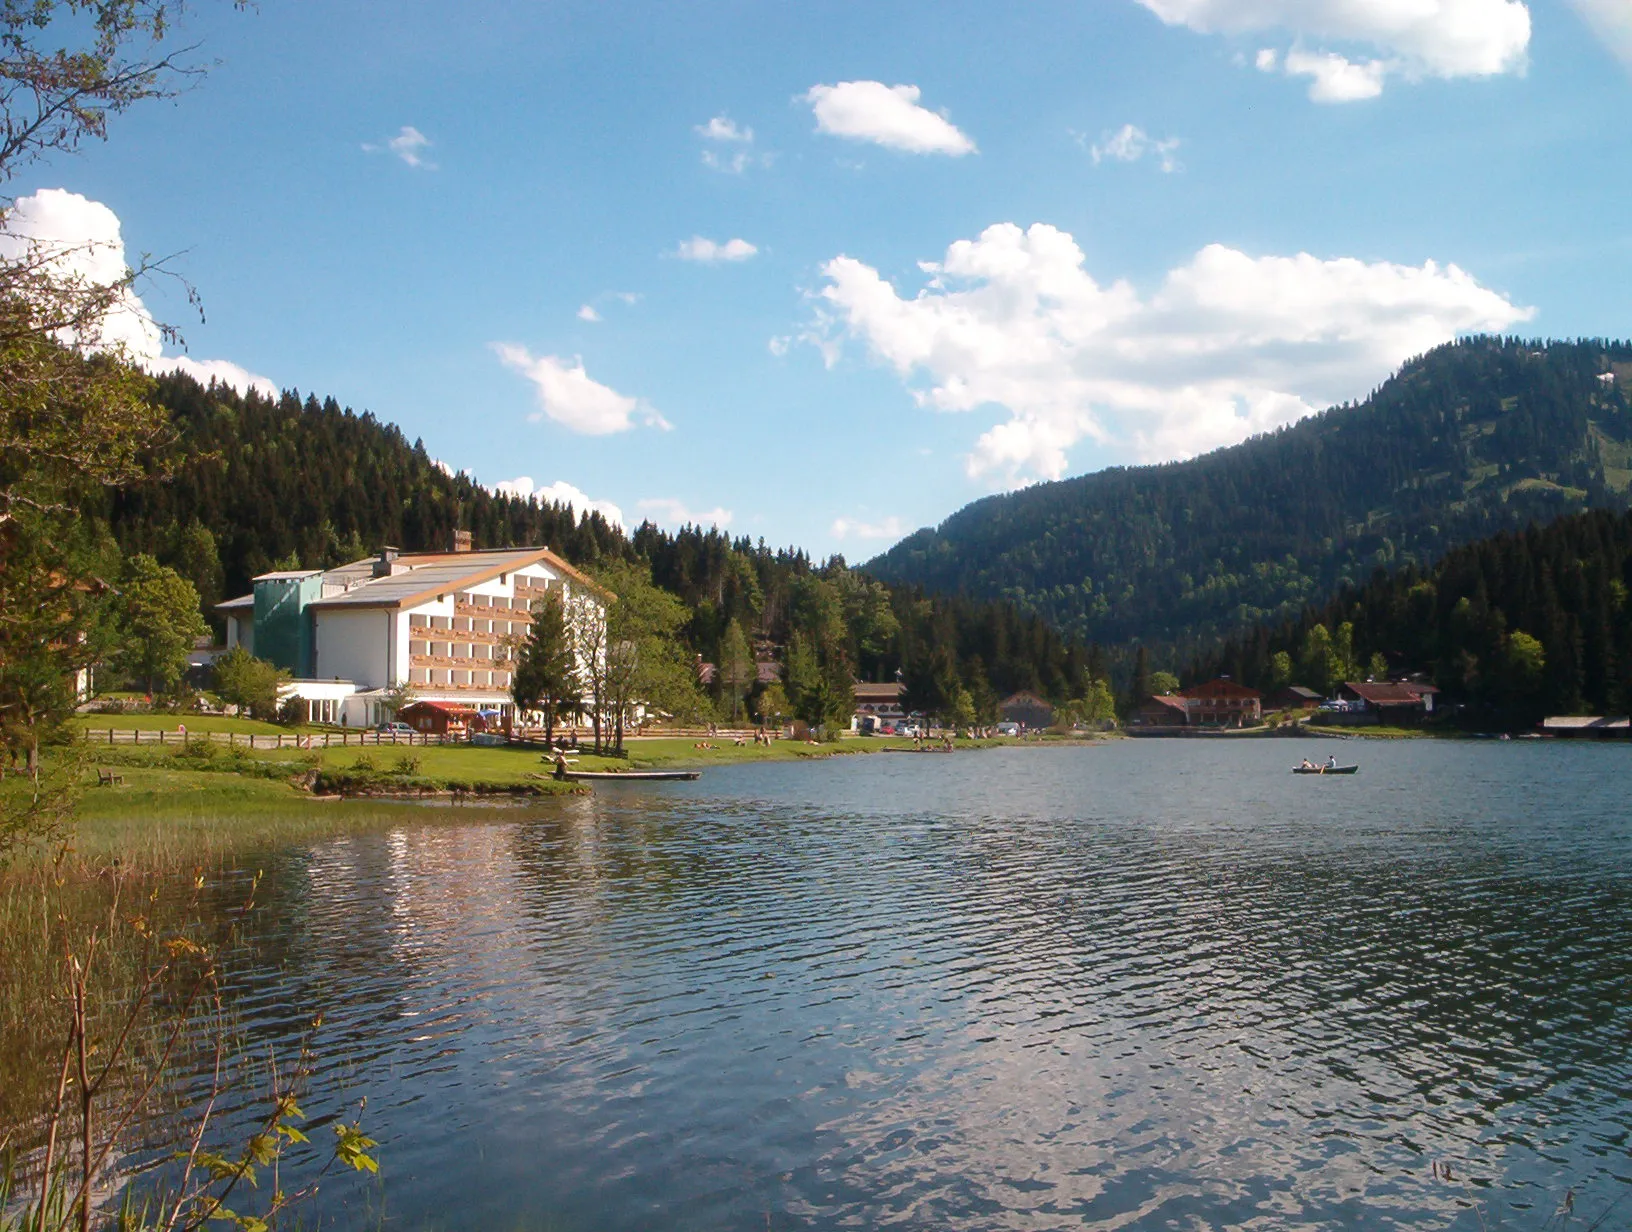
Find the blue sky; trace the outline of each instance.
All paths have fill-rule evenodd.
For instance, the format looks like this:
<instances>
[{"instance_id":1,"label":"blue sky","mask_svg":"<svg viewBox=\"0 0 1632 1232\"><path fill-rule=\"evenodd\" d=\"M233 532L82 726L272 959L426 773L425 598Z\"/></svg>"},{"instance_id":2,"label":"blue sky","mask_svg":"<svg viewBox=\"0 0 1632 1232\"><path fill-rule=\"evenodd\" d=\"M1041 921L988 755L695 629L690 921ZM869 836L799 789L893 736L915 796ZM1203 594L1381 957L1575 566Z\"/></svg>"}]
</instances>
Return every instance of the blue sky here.
<instances>
[{"instance_id":1,"label":"blue sky","mask_svg":"<svg viewBox=\"0 0 1632 1232\"><path fill-rule=\"evenodd\" d=\"M1112 464L1183 457L1367 392L1403 359L1458 333L1490 329L1547 336L1632 335L1632 135L1632 1L1618 0L1107 0L1022 4L367 4L266 1L255 11L201 3L182 30L216 66L194 91L117 119L110 143L26 172L11 186L44 234L118 225L129 253L167 254L204 297L202 324L162 279L142 291L149 312L184 327L189 355L376 413L486 484L566 485L637 520L719 519L730 531L863 559L986 492Z\"/></svg>"}]
</instances>

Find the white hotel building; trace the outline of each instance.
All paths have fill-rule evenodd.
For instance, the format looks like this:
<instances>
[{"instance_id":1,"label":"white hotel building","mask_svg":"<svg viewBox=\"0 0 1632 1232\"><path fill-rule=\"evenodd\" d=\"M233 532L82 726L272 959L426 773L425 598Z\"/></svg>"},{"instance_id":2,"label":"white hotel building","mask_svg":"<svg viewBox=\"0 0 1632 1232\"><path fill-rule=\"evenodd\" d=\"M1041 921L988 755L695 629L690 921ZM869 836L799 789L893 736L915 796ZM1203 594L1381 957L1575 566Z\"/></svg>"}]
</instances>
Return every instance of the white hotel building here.
<instances>
[{"instance_id":1,"label":"white hotel building","mask_svg":"<svg viewBox=\"0 0 1632 1232\"><path fill-rule=\"evenodd\" d=\"M534 607L546 594L559 593L570 614L581 602L602 603L594 583L545 547L472 552L468 532L457 532L453 552L409 554L386 547L375 557L327 570L275 572L255 577L253 593L217 605L227 620L227 647L239 646L290 671L295 678L283 691L304 701L311 721L368 727L382 721L387 693L411 685L415 700L448 702L509 715L513 647L526 635Z\"/></svg>"}]
</instances>

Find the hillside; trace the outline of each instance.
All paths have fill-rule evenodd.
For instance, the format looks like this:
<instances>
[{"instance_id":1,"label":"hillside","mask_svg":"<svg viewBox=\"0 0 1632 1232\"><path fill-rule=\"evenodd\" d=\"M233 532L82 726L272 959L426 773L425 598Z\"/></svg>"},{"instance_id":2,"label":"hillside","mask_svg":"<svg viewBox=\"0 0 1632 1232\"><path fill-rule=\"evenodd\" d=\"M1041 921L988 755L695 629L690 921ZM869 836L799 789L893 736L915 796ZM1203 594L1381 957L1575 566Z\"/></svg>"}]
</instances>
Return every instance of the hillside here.
<instances>
[{"instance_id":1,"label":"hillside","mask_svg":"<svg viewBox=\"0 0 1632 1232\"><path fill-rule=\"evenodd\" d=\"M1587 508L1624 509L1632 482L1632 418L1626 392L1632 377L1632 345L1599 341L1542 344L1483 338L1450 344L1411 362L1364 402L1324 412L1285 429L1181 463L1106 471L975 501L934 529L921 530L865 566L874 576L939 592L1010 600L1067 633L1113 645L1136 640L1191 650L1235 629L1286 617L1384 569L1431 562L1458 544Z\"/></svg>"},{"instance_id":2,"label":"hillside","mask_svg":"<svg viewBox=\"0 0 1632 1232\"><path fill-rule=\"evenodd\" d=\"M836 561L818 564L802 552L689 526L673 533L647 523L627 533L596 515L577 516L570 507L501 496L441 467L396 427L327 399L287 392L275 400L202 386L184 375L158 380L153 397L170 412L174 473L114 494L82 512L106 525L122 554L148 552L195 584L208 615L218 599L245 592L256 574L276 568L327 567L366 556L385 543L417 551L444 546L457 526L471 530L477 547L547 544L576 565L593 569L613 559L647 562L656 584L679 598L692 613L684 633L689 653L718 662L732 624L765 655L786 646L796 633L817 634L863 680L934 679L937 685L915 690L931 698L963 688L978 702L1024 688L1058 698L1081 697L1102 669L1087 650L1011 604L924 597L911 587L888 587Z\"/></svg>"},{"instance_id":3,"label":"hillside","mask_svg":"<svg viewBox=\"0 0 1632 1232\"><path fill-rule=\"evenodd\" d=\"M1590 511L1454 548L1428 569L1409 566L1371 581L1277 627L1261 626L1188 667L1191 682L1225 671L1250 684L1268 689L1290 681L1325 691L1362 673L1377 655L1391 674L1422 672L1444 691L1444 701L1468 707L1474 720L1523 728L1547 714L1626 713L1632 702L1632 514Z\"/></svg>"}]
</instances>

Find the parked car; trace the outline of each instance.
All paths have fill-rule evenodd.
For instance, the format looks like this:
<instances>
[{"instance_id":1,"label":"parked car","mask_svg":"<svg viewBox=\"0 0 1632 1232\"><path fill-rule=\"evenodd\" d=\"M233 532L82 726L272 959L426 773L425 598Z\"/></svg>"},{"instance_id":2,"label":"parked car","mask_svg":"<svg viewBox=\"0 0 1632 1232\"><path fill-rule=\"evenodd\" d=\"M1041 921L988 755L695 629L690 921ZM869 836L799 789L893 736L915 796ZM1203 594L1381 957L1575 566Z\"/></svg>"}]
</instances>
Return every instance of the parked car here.
<instances>
[{"instance_id":1,"label":"parked car","mask_svg":"<svg viewBox=\"0 0 1632 1232\"><path fill-rule=\"evenodd\" d=\"M394 737L412 737L417 734L414 728L404 722L383 722L375 729L382 735L390 735Z\"/></svg>"},{"instance_id":2,"label":"parked car","mask_svg":"<svg viewBox=\"0 0 1632 1232\"><path fill-rule=\"evenodd\" d=\"M1000 722L997 726L998 733L1003 736L1016 737L1020 734L1021 729L1019 724L1014 722Z\"/></svg>"}]
</instances>

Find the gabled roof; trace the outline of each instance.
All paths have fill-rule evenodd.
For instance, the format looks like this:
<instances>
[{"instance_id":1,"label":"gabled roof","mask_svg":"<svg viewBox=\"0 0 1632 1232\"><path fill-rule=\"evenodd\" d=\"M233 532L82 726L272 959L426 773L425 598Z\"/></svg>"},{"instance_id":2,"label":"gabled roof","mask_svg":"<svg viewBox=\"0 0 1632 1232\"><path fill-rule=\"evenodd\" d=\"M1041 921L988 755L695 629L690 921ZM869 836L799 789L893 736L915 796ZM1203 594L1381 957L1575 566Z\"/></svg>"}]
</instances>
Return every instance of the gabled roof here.
<instances>
[{"instance_id":1,"label":"gabled roof","mask_svg":"<svg viewBox=\"0 0 1632 1232\"><path fill-rule=\"evenodd\" d=\"M856 700L873 702L898 700L904 688L900 682L877 683L857 682L854 686L854 696Z\"/></svg>"},{"instance_id":2,"label":"gabled roof","mask_svg":"<svg viewBox=\"0 0 1632 1232\"><path fill-rule=\"evenodd\" d=\"M474 707L457 703L432 700L419 700L402 707L401 713L423 708L437 711L451 718L461 718L479 713Z\"/></svg>"},{"instance_id":3,"label":"gabled roof","mask_svg":"<svg viewBox=\"0 0 1632 1232\"><path fill-rule=\"evenodd\" d=\"M1213 680L1184 690L1184 696L1195 698L1223 697L1230 698L1261 698L1262 694L1257 690L1241 685L1227 677L1220 677Z\"/></svg>"},{"instance_id":4,"label":"gabled roof","mask_svg":"<svg viewBox=\"0 0 1632 1232\"><path fill-rule=\"evenodd\" d=\"M545 547L503 550L438 553L404 554L394 559L399 571L383 577L361 580L347 592L314 601L309 607L327 609L381 607L400 610L478 584L539 562L583 585L602 592L593 581ZM338 580L347 580L364 567L372 571L373 558L329 571Z\"/></svg>"},{"instance_id":5,"label":"gabled roof","mask_svg":"<svg viewBox=\"0 0 1632 1232\"><path fill-rule=\"evenodd\" d=\"M1425 696L1440 692L1435 686L1408 682L1345 682L1344 687L1366 702L1375 705L1414 705L1420 703Z\"/></svg>"},{"instance_id":6,"label":"gabled roof","mask_svg":"<svg viewBox=\"0 0 1632 1232\"><path fill-rule=\"evenodd\" d=\"M1147 699L1147 703L1155 703L1167 708L1173 709L1181 713L1188 714L1187 698L1179 695L1153 695Z\"/></svg>"},{"instance_id":7,"label":"gabled roof","mask_svg":"<svg viewBox=\"0 0 1632 1232\"><path fill-rule=\"evenodd\" d=\"M1293 695L1308 700L1319 701L1322 695L1316 691L1303 686L1291 685L1285 685L1275 690L1270 696Z\"/></svg>"},{"instance_id":8,"label":"gabled roof","mask_svg":"<svg viewBox=\"0 0 1632 1232\"><path fill-rule=\"evenodd\" d=\"M253 609L255 601L253 593L215 604L216 611L228 611L242 609Z\"/></svg>"}]
</instances>

